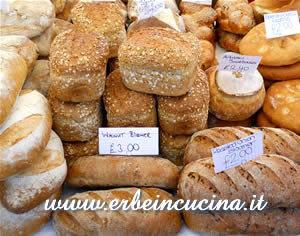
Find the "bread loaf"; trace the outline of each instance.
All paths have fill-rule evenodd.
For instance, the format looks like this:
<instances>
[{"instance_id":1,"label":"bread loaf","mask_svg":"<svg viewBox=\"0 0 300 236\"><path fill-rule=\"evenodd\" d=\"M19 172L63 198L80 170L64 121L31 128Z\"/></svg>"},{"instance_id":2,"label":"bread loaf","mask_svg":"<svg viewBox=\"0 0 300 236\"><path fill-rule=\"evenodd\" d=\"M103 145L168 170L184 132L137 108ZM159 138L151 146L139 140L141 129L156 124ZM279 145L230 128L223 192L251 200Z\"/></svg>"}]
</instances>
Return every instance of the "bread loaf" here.
<instances>
[{"instance_id":1,"label":"bread loaf","mask_svg":"<svg viewBox=\"0 0 300 236\"><path fill-rule=\"evenodd\" d=\"M85 212L82 210L77 211L63 211L55 212L53 217L54 221L54 226L57 232L61 235L117 235L121 236L130 235L142 236L159 235L175 235L180 232L182 226L180 214L178 212L162 211L136 211L130 210L126 211L120 210L116 211L102 210ZM106 203L106 207L113 199L131 201L138 188L121 188L117 189L104 191L95 191L76 194L69 198L70 199L85 201L83 200L99 200ZM142 197L141 202L143 202L148 199L152 201L158 200L157 195L160 195L159 200L175 200L170 194L162 190L154 188L149 188L147 189L140 189Z\"/></svg>"},{"instance_id":2,"label":"bread loaf","mask_svg":"<svg viewBox=\"0 0 300 236\"><path fill-rule=\"evenodd\" d=\"M82 157L70 162L68 168L68 175L66 181L68 184L74 187L120 187L124 186L155 187L159 187L169 189L176 189L179 172L178 168L168 160L157 157L118 156L91 156L89 157Z\"/></svg>"},{"instance_id":3,"label":"bread loaf","mask_svg":"<svg viewBox=\"0 0 300 236\"><path fill-rule=\"evenodd\" d=\"M201 61L200 66L201 64L201 69L205 71L207 69L212 66L213 62L215 58L215 48L212 43L206 40L199 40L199 41L201 45Z\"/></svg>"},{"instance_id":4,"label":"bread loaf","mask_svg":"<svg viewBox=\"0 0 300 236\"><path fill-rule=\"evenodd\" d=\"M300 164L300 137L296 134L291 131L285 129L271 128L255 128L233 127L225 127L221 128L214 128L201 131L198 132L193 135L186 149L184 159L185 164L195 160L211 156L211 149L239 139L244 138L255 133L261 132L263 133L264 153L267 154L276 154L284 156Z\"/></svg>"},{"instance_id":5,"label":"bread loaf","mask_svg":"<svg viewBox=\"0 0 300 236\"><path fill-rule=\"evenodd\" d=\"M300 62L294 64L286 66L266 66L260 65L259 64L258 69L262 75L265 79L274 80L283 80L300 79Z\"/></svg>"},{"instance_id":6,"label":"bread loaf","mask_svg":"<svg viewBox=\"0 0 300 236\"><path fill-rule=\"evenodd\" d=\"M121 75L119 69L109 74L106 80L106 84L105 91L103 98L104 104L107 114L107 123L108 127L155 127L157 124L156 105L156 101L153 95L136 92L127 88L123 83Z\"/></svg>"},{"instance_id":7,"label":"bread loaf","mask_svg":"<svg viewBox=\"0 0 300 236\"><path fill-rule=\"evenodd\" d=\"M66 2L64 8L62 12L56 15L57 18L60 19L67 21L71 20L70 19L71 10L72 10L79 1L80 0L66 0Z\"/></svg>"},{"instance_id":8,"label":"bread loaf","mask_svg":"<svg viewBox=\"0 0 300 236\"><path fill-rule=\"evenodd\" d=\"M119 62L120 70L124 84L130 89L141 92L161 95L174 96L179 96L185 94L192 86L194 82L197 66L199 63L199 59L201 47L197 38L191 34L187 34L164 28L152 28L150 27L137 31L120 46L119 53Z\"/></svg>"},{"instance_id":9,"label":"bread loaf","mask_svg":"<svg viewBox=\"0 0 300 236\"><path fill-rule=\"evenodd\" d=\"M37 47L35 43L30 40L26 37L21 35L12 35L10 36L1 36L0 39L0 50L18 53L21 57L22 56L25 61L27 65L27 73L30 74L34 66L39 55L38 47Z\"/></svg>"},{"instance_id":10,"label":"bread loaf","mask_svg":"<svg viewBox=\"0 0 300 236\"><path fill-rule=\"evenodd\" d=\"M31 166L20 174L9 178L4 181L0 182L0 199L5 208L14 213L24 213L34 208L43 202L60 189L67 174L67 168L61 141L57 135L52 130L50 139L44 151L40 154L39 161L36 162Z\"/></svg>"},{"instance_id":11,"label":"bread loaf","mask_svg":"<svg viewBox=\"0 0 300 236\"><path fill-rule=\"evenodd\" d=\"M204 234L231 234L245 234L282 235L299 234L300 230L300 226L299 222L300 218L300 210L296 208L289 208L285 209L279 208L264 211L262 212L245 211L239 212L212 212L200 213L184 212L183 214L186 225L193 231Z\"/></svg>"},{"instance_id":12,"label":"bread loaf","mask_svg":"<svg viewBox=\"0 0 300 236\"><path fill-rule=\"evenodd\" d=\"M186 14L195 13L193 12L199 11L206 7L210 7L210 5L199 4L194 2L182 1L180 1L179 8L182 14Z\"/></svg>"},{"instance_id":13,"label":"bread loaf","mask_svg":"<svg viewBox=\"0 0 300 236\"><path fill-rule=\"evenodd\" d=\"M10 113L16 101L18 95L21 89L27 75L27 67L25 62L23 58L16 53L4 51L0 50L0 125L3 123Z\"/></svg>"},{"instance_id":14,"label":"bread loaf","mask_svg":"<svg viewBox=\"0 0 300 236\"><path fill-rule=\"evenodd\" d=\"M50 136L52 121L50 108L46 98L41 94L36 91L25 90L21 92L12 112L5 122L0 127L0 180L6 179L8 177L16 174L30 167L33 163L41 158L40 153L43 151L47 144Z\"/></svg>"},{"instance_id":15,"label":"bread loaf","mask_svg":"<svg viewBox=\"0 0 300 236\"><path fill-rule=\"evenodd\" d=\"M220 46L228 51L239 53L239 44L243 37L242 35L235 34L228 32L221 30L223 29L218 28L217 30L218 42Z\"/></svg>"},{"instance_id":16,"label":"bread loaf","mask_svg":"<svg viewBox=\"0 0 300 236\"><path fill-rule=\"evenodd\" d=\"M96 35L77 32L69 30L58 35L52 43L50 51L50 66L51 86L55 91L55 97L63 101L72 102L86 102L99 99L103 93L105 85L106 67L108 56L108 45L104 38Z\"/></svg>"},{"instance_id":17,"label":"bread loaf","mask_svg":"<svg viewBox=\"0 0 300 236\"><path fill-rule=\"evenodd\" d=\"M62 12L63 12L65 5L67 0L51 0L51 1L53 4L55 9L55 13L58 14Z\"/></svg>"},{"instance_id":18,"label":"bread loaf","mask_svg":"<svg viewBox=\"0 0 300 236\"><path fill-rule=\"evenodd\" d=\"M195 132L204 129L207 122L208 111L209 101L209 89L207 79L205 72L198 67L196 77L193 85L186 95L176 97L160 96L158 98L158 110L159 122L161 129L168 133L172 135L191 135Z\"/></svg>"},{"instance_id":19,"label":"bread loaf","mask_svg":"<svg viewBox=\"0 0 300 236\"><path fill-rule=\"evenodd\" d=\"M7 35L22 35L26 36L30 38L40 35L44 30L50 26L52 18L56 17L54 7L49 0L15 0L11 1L6 1L9 7L8 11L1 10L1 14L0 29L2 36Z\"/></svg>"},{"instance_id":20,"label":"bread loaf","mask_svg":"<svg viewBox=\"0 0 300 236\"><path fill-rule=\"evenodd\" d=\"M178 197L187 200L199 200L207 199L208 201L221 199L231 201L238 199L245 203L249 207L254 195L258 198L262 195L264 196L264 201L268 203L267 208L288 207L294 207L299 208L300 204L300 166L288 158L274 154L265 154L239 166L224 171L216 174L214 168L214 163L212 158L199 159L185 166L181 172L178 184Z\"/></svg>"},{"instance_id":21,"label":"bread loaf","mask_svg":"<svg viewBox=\"0 0 300 236\"><path fill-rule=\"evenodd\" d=\"M27 236L29 236L40 229L42 226L48 222L51 215L51 211L45 211L45 201L33 209L27 212L20 214L16 214L9 211L3 206L0 201L0 229L1 235ZM60 199L61 191L60 189L58 192L52 195L49 199L50 203L51 202L56 199L56 200Z\"/></svg>"}]
</instances>

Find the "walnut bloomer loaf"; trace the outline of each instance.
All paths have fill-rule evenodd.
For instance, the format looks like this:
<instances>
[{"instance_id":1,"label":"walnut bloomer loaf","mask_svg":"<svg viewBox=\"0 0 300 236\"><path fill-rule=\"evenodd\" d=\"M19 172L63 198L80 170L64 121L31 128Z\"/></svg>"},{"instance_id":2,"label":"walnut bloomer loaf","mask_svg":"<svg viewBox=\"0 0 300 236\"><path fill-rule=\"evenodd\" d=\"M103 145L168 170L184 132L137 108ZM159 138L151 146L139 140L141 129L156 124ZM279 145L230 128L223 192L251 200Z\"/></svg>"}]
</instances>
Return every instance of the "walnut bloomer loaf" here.
<instances>
[{"instance_id":1,"label":"walnut bloomer loaf","mask_svg":"<svg viewBox=\"0 0 300 236\"><path fill-rule=\"evenodd\" d=\"M268 203L267 208L273 208L284 207L299 208L300 204L300 166L288 158L274 154L265 154L237 167L231 168L216 174L214 167L214 162L212 158L199 159L185 166L181 173L178 184L178 197L187 200L199 200L208 199L208 201L213 199L217 200L219 199L231 201L238 199L247 204L244 206L250 206L254 194L259 198L262 194L264 197L264 201Z\"/></svg>"},{"instance_id":2,"label":"walnut bloomer loaf","mask_svg":"<svg viewBox=\"0 0 300 236\"><path fill-rule=\"evenodd\" d=\"M189 33L181 33L170 29L162 28L153 28L149 27L135 32L120 46L119 53L119 62L120 70L124 84L128 88L136 91L154 94L170 96L179 96L185 94L192 86L194 82L201 52L201 47L197 38Z\"/></svg>"},{"instance_id":3,"label":"walnut bloomer loaf","mask_svg":"<svg viewBox=\"0 0 300 236\"><path fill-rule=\"evenodd\" d=\"M175 235L180 232L182 225L181 218L179 212L163 211L146 211L140 210L136 211L130 210L126 211L120 210L116 211L104 210L90 211L86 212L82 210L76 211L63 211L55 212L53 218L54 226L57 232L61 235L109 235L128 236L132 235L139 236L162 235ZM135 188L120 188L116 189L103 191L93 191L76 194L70 197L69 200L87 200L90 202L93 200L99 200L102 204L104 201L107 205L113 200L127 200L130 202L137 191L141 190L141 203L148 199L154 202L155 200L168 200L175 201L171 194L156 188L145 188L141 189ZM158 199L157 195L161 196Z\"/></svg>"},{"instance_id":4,"label":"walnut bloomer loaf","mask_svg":"<svg viewBox=\"0 0 300 236\"><path fill-rule=\"evenodd\" d=\"M186 148L184 159L184 163L186 164L195 160L200 159L211 156L211 149L237 140L259 132L263 132L264 154L276 154L284 156L300 164L300 137L296 134L286 129L272 128L256 128L234 127L223 127L221 128L213 128L200 131L194 134L191 139Z\"/></svg>"}]
</instances>

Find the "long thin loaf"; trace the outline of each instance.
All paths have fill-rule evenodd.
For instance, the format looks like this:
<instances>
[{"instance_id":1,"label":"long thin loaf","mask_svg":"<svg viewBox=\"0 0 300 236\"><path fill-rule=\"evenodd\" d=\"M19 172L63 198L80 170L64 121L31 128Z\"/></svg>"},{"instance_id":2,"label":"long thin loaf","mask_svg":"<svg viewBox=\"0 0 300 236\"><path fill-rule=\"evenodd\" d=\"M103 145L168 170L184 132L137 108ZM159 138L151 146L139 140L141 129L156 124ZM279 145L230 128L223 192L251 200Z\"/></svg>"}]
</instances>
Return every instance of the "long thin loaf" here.
<instances>
[{"instance_id":1,"label":"long thin loaf","mask_svg":"<svg viewBox=\"0 0 300 236\"><path fill-rule=\"evenodd\" d=\"M186 164L198 159L209 157L211 156L211 149L240 139L256 133L263 132L264 154L276 154L284 156L300 164L300 136L286 129L272 128L256 128L234 127L223 127L221 128L213 128L204 130L194 133L189 143L186 148L184 158L184 163Z\"/></svg>"}]
</instances>

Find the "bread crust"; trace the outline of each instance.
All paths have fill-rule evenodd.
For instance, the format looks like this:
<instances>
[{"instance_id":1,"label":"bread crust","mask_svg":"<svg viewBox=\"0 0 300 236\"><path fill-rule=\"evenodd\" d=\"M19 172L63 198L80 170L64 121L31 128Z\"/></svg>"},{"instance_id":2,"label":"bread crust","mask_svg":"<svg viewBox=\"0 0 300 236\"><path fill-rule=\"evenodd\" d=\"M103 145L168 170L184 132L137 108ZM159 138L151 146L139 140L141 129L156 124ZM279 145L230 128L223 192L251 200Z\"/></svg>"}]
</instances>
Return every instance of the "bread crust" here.
<instances>
[{"instance_id":1,"label":"bread crust","mask_svg":"<svg viewBox=\"0 0 300 236\"><path fill-rule=\"evenodd\" d=\"M239 53L239 46L241 39L242 41L243 36L224 31L219 28L217 30L218 42L221 47L229 51Z\"/></svg>"},{"instance_id":2,"label":"bread crust","mask_svg":"<svg viewBox=\"0 0 300 236\"><path fill-rule=\"evenodd\" d=\"M186 164L191 162L195 160L211 156L211 149L239 139L244 138L255 133L263 132L264 154L276 154L284 156L289 158L299 164L300 162L300 137L296 134L286 129L270 128L257 128L235 127L221 127L219 128L213 128L200 131L194 134L191 139L186 148L184 158L184 163Z\"/></svg>"},{"instance_id":3,"label":"bread crust","mask_svg":"<svg viewBox=\"0 0 300 236\"><path fill-rule=\"evenodd\" d=\"M67 168L61 141L57 135L52 131L49 141L44 151L40 155L40 160L36 162L31 166L20 174L12 177L0 183L0 199L3 206L12 212L18 214L27 212L36 207L50 197L61 188L67 173Z\"/></svg>"},{"instance_id":4,"label":"bread crust","mask_svg":"<svg viewBox=\"0 0 300 236\"><path fill-rule=\"evenodd\" d=\"M135 211L131 210L127 211L107 211L102 210L98 211L91 211L87 212L79 211L65 211L55 212L53 217L54 221L54 227L62 236L67 235L113 235L124 236L134 235L138 236L163 235L175 235L180 232L182 226L180 214L178 212L162 211ZM103 191L96 191L81 193L75 195L69 198L71 199L80 200L99 200L108 204L110 202L114 199L131 201L138 188L120 188L116 189ZM171 194L156 188L141 189L142 195L141 201L143 202L147 199L154 201L157 199L157 195L160 195L160 199L171 200L175 201Z\"/></svg>"},{"instance_id":5,"label":"bread crust","mask_svg":"<svg viewBox=\"0 0 300 236\"><path fill-rule=\"evenodd\" d=\"M259 72L262 74L265 79L274 80L285 80L300 79L300 62L294 64L285 66L267 66L259 65L258 68Z\"/></svg>"},{"instance_id":6,"label":"bread crust","mask_svg":"<svg viewBox=\"0 0 300 236\"><path fill-rule=\"evenodd\" d=\"M194 161L185 166L181 172L178 184L178 196L185 200L196 200L200 201L204 199L211 200L219 200L219 199L231 201L238 199L245 203L245 207L249 207L254 195L259 196L264 195L264 201L268 202L267 208L290 207L299 207L300 203L300 166L288 158L274 154L265 154L239 166L224 171L216 174L214 168L214 162L211 157Z\"/></svg>"},{"instance_id":7,"label":"bread crust","mask_svg":"<svg viewBox=\"0 0 300 236\"><path fill-rule=\"evenodd\" d=\"M49 141L52 123L51 111L47 99L41 94L36 91L25 90L21 92L12 112L6 120L0 127L0 179L3 180L28 168L35 162L41 158L40 154L44 149Z\"/></svg>"},{"instance_id":8,"label":"bread crust","mask_svg":"<svg viewBox=\"0 0 300 236\"><path fill-rule=\"evenodd\" d=\"M221 127L231 127L238 126L249 127L253 126L254 120L254 116L249 117L248 119L240 121L227 121L221 120L214 116L213 114L209 113L208 118L208 128Z\"/></svg>"},{"instance_id":9,"label":"bread crust","mask_svg":"<svg viewBox=\"0 0 300 236\"><path fill-rule=\"evenodd\" d=\"M215 49L214 45L210 42L206 40L199 40L199 41L201 45L201 65L201 69L205 71L207 69L212 66L213 62L215 58Z\"/></svg>"},{"instance_id":10,"label":"bread crust","mask_svg":"<svg viewBox=\"0 0 300 236\"><path fill-rule=\"evenodd\" d=\"M256 122L258 127L267 127L278 128L278 126L271 122L267 117L262 110L260 111L259 111L257 115Z\"/></svg>"},{"instance_id":11,"label":"bread crust","mask_svg":"<svg viewBox=\"0 0 300 236\"><path fill-rule=\"evenodd\" d=\"M106 84L105 91L103 98L104 104L107 114L107 123L108 127L153 127L157 126L156 103L155 97L153 95L136 92L127 88L123 83L119 68L111 73L109 75L106 80Z\"/></svg>"}]
</instances>

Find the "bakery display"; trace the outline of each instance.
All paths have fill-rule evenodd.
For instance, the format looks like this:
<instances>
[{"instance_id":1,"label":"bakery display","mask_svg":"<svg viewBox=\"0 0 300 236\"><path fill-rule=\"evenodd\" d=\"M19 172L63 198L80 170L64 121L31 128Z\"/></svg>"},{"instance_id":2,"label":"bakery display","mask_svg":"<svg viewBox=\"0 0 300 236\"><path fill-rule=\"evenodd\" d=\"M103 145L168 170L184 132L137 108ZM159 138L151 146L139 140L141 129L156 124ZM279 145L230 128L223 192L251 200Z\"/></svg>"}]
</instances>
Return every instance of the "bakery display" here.
<instances>
[{"instance_id":1,"label":"bakery display","mask_svg":"<svg viewBox=\"0 0 300 236\"><path fill-rule=\"evenodd\" d=\"M300 134L300 119L299 121L300 113L300 80L290 80L288 81L284 81L273 84L267 91L266 98L263 106L263 110L268 119L273 123L277 125L282 128L286 128Z\"/></svg>"}]
</instances>

